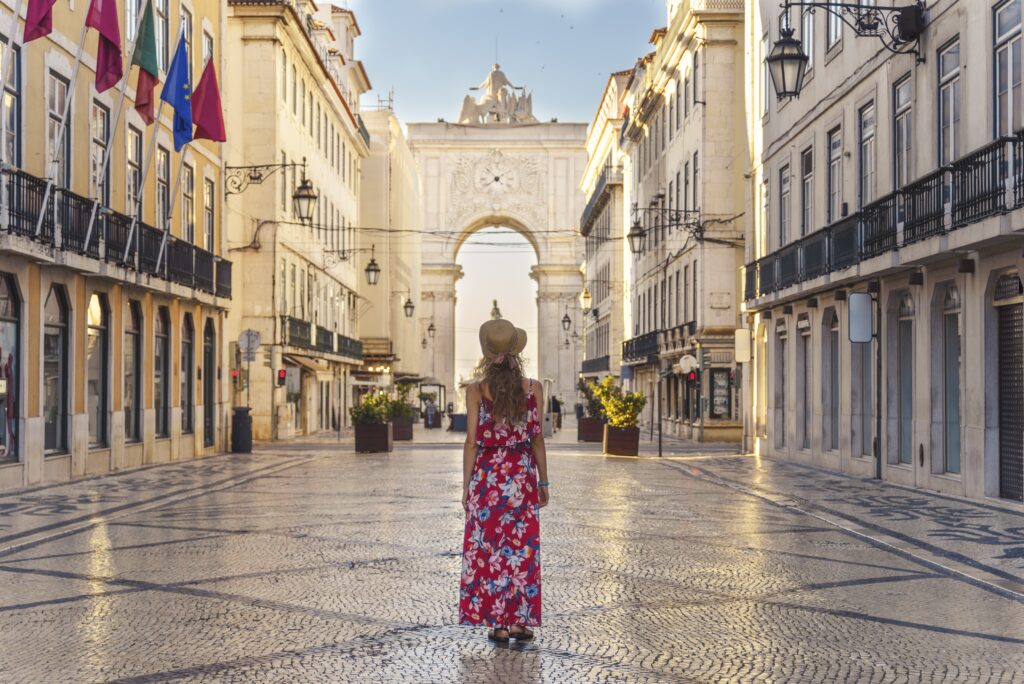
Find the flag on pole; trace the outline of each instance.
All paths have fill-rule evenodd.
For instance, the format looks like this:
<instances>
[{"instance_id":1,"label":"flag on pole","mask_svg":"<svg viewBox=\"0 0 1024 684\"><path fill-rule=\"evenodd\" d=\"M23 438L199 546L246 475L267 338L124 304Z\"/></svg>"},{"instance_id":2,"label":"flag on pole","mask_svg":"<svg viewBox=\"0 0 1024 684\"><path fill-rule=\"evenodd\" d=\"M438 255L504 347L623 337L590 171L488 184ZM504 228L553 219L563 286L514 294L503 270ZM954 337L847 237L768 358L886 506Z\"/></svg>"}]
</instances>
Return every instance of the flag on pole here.
<instances>
[{"instance_id":1,"label":"flag on pole","mask_svg":"<svg viewBox=\"0 0 1024 684\"><path fill-rule=\"evenodd\" d=\"M223 119L221 101L215 68L212 59L207 62L202 75L195 89L191 103L192 109L192 116L196 127L194 135L194 139L206 139L219 142L226 142L226 137Z\"/></svg>"},{"instance_id":2,"label":"flag on pole","mask_svg":"<svg viewBox=\"0 0 1024 684\"><path fill-rule=\"evenodd\" d=\"M52 30L52 8L57 0L29 0L27 9L23 39L24 43L49 35Z\"/></svg>"},{"instance_id":3,"label":"flag on pole","mask_svg":"<svg viewBox=\"0 0 1024 684\"><path fill-rule=\"evenodd\" d=\"M183 36L181 36L166 76L166 80L161 93L161 99L173 108L173 133L175 150L180 151L183 146L192 140L193 127L191 103L190 101L192 92L189 73L189 62L188 47Z\"/></svg>"},{"instance_id":4,"label":"flag on pole","mask_svg":"<svg viewBox=\"0 0 1024 684\"><path fill-rule=\"evenodd\" d=\"M123 75L123 69L120 33L116 0L91 0L86 19L86 26L97 30L99 34L96 63L96 92L103 92L119 82Z\"/></svg>"},{"instance_id":5,"label":"flag on pole","mask_svg":"<svg viewBox=\"0 0 1024 684\"><path fill-rule=\"evenodd\" d=\"M139 32L133 52L131 64L139 67L136 90L135 109L147 124L152 124L155 120L153 105L155 101L154 96L155 87L159 81L159 72L156 43L155 25L153 17L152 0L146 0Z\"/></svg>"}]
</instances>

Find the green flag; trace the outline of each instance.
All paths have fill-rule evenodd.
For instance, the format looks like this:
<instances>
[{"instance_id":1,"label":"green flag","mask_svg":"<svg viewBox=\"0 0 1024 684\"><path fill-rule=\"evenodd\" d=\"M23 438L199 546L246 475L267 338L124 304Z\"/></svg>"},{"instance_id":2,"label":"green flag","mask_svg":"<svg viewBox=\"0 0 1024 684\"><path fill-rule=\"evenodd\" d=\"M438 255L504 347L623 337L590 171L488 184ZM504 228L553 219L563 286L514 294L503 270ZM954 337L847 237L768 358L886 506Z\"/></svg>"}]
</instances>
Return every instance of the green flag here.
<instances>
[{"instance_id":1,"label":"green flag","mask_svg":"<svg viewBox=\"0 0 1024 684\"><path fill-rule=\"evenodd\" d=\"M146 0L136 43L133 52L131 64L139 67L134 108L149 125L156 121L153 106L155 101L154 94L155 87L159 81L159 70L157 57L155 27L152 6L152 0Z\"/></svg>"}]
</instances>

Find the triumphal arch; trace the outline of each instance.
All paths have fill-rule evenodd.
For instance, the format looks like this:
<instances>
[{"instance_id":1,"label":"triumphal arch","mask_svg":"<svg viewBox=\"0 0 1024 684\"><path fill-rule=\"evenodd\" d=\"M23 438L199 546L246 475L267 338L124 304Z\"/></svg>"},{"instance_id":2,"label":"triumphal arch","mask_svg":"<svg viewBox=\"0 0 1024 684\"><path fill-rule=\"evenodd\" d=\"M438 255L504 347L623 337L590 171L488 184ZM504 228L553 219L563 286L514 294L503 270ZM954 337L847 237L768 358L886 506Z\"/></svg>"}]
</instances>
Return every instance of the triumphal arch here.
<instances>
[{"instance_id":1,"label":"triumphal arch","mask_svg":"<svg viewBox=\"0 0 1024 684\"><path fill-rule=\"evenodd\" d=\"M422 368L435 368L435 376L448 387L449 397L453 397L459 380L455 377L455 321L456 283L463 273L456 260L460 246L476 231L491 226L509 227L523 235L536 250L537 262L530 275L538 283L537 360L540 377L554 382L549 391L572 405L582 351L582 340L571 337L573 332L583 335L577 298L583 286L580 269L583 243L578 234L578 221L585 202L578 185L586 160L586 124L539 122L532 112L532 94L511 82L496 64L485 81L464 98L458 123L445 122L409 124L409 136L420 171L425 215L422 254L421 306L417 309L430 319L436 330ZM568 334L563 331L561 320L568 310L574 324ZM517 293L495 292L495 298L514 297Z\"/></svg>"}]
</instances>

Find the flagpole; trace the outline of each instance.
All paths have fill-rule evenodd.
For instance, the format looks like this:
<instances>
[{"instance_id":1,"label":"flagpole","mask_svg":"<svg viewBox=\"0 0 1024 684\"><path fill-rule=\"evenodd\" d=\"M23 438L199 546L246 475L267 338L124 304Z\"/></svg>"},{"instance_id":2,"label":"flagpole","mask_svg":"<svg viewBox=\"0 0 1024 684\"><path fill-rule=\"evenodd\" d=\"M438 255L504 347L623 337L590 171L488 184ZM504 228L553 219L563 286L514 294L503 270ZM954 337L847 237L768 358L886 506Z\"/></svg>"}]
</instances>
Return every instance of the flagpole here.
<instances>
[{"instance_id":1,"label":"flagpole","mask_svg":"<svg viewBox=\"0 0 1024 684\"><path fill-rule=\"evenodd\" d=\"M162 238L155 271L159 272L168 238L177 197L180 186L181 176L185 158L185 152L189 143L182 147L180 155L180 159L175 181L173 188L165 221L165 227Z\"/></svg>"},{"instance_id":2,"label":"flagpole","mask_svg":"<svg viewBox=\"0 0 1024 684\"><path fill-rule=\"evenodd\" d=\"M63 144L67 123L67 118L69 114L75 90L77 78L81 63L87 29L86 21L83 22L78 44L75 63L68 87L64 110L54 147L46 186L44 192L35 232L37 238L41 232L48 201L56 175L58 154ZM69 160L65 158L64 163L68 164Z\"/></svg>"},{"instance_id":3,"label":"flagpole","mask_svg":"<svg viewBox=\"0 0 1024 684\"><path fill-rule=\"evenodd\" d=\"M131 60L127 72L122 77L118 103L109 135L100 172L99 178L106 184L111 154L113 147L112 142L115 138L126 96L127 87L131 69ZM100 200L99 196L93 199L90 217L83 248L83 252L87 252L90 242ZM141 25L145 15L144 8L140 8L136 22L134 36L135 36L130 53L133 57L138 42Z\"/></svg>"},{"instance_id":4,"label":"flagpole","mask_svg":"<svg viewBox=\"0 0 1024 684\"><path fill-rule=\"evenodd\" d=\"M16 0L14 10L12 26L8 40L4 45L2 60L3 73L0 77L0 121L0 158L0 168L7 164L6 153L7 117L4 108L4 102L6 98L6 91L8 84L8 74L16 71L10 61L13 59L15 38L18 32L19 21L23 0Z\"/></svg>"},{"instance_id":5,"label":"flagpole","mask_svg":"<svg viewBox=\"0 0 1024 684\"><path fill-rule=\"evenodd\" d=\"M134 237L137 224L140 220L141 206L145 184L151 164L156 145L157 136L161 115L165 102L161 99L157 111L153 126L153 131L142 169L139 190L132 213L132 219L126 244L125 255L122 263L127 264L131 246Z\"/></svg>"}]
</instances>

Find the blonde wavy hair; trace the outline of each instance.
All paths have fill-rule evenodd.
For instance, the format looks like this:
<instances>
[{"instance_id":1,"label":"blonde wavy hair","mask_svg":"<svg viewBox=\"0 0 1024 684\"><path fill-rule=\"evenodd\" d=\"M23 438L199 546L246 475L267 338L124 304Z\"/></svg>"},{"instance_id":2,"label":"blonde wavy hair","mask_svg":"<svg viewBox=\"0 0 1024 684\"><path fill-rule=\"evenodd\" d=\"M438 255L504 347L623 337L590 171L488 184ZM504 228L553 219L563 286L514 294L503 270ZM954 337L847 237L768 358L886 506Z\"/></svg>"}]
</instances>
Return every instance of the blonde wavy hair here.
<instances>
[{"instance_id":1,"label":"blonde wavy hair","mask_svg":"<svg viewBox=\"0 0 1024 684\"><path fill-rule=\"evenodd\" d=\"M526 419L527 409L526 393L523 388L523 372L524 360L520 354L504 354L494 359L482 358L475 371L475 377L489 388L492 399L492 414L496 422L503 422L513 425L518 424Z\"/></svg>"}]
</instances>

